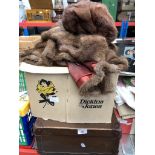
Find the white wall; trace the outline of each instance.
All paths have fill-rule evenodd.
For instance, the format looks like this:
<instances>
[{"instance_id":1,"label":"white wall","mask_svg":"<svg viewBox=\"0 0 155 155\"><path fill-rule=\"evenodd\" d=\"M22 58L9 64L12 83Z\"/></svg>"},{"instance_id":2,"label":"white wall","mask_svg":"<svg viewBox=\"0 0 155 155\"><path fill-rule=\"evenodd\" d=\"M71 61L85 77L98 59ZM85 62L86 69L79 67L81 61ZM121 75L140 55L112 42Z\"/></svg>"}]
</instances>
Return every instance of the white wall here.
<instances>
[{"instance_id":1,"label":"white wall","mask_svg":"<svg viewBox=\"0 0 155 155\"><path fill-rule=\"evenodd\" d=\"M23 4L25 5L25 9L31 9L29 2L29 0L22 0ZM66 7L68 5L67 0L63 0L64 7ZM51 0L53 4L54 7L54 1L56 0Z\"/></svg>"}]
</instances>

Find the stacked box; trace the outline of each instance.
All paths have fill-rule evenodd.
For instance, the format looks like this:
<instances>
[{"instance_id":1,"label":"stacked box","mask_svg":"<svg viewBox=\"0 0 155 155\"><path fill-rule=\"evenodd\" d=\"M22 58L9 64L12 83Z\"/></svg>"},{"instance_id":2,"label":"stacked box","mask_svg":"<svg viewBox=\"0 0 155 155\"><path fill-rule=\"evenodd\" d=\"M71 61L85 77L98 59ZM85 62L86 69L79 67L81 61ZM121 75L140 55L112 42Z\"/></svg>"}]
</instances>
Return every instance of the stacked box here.
<instances>
[{"instance_id":1,"label":"stacked box","mask_svg":"<svg viewBox=\"0 0 155 155\"><path fill-rule=\"evenodd\" d=\"M38 118L34 126L34 131L37 144L37 148L40 154L43 155L92 155L117 155L118 153L119 143L121 136L121 131L120 126L116 119L115 115L113 115L111 123L88 123L84 124L76 123L61 123L57 121L47 120L46 121L42 119Z\"/></svg>"},{"instance_id":2,"label":"stacked box","mask_svg":"<svg viewBox=\"0 0 155 155\"><path fill-rule=\"evenodd\" d=\"M19 99L20 104L19 113L19 145L26 146L31 145L31 144L33 140L33 131L32 133L33 126L34 121L35 123L36 118L31 115L30 106L29 99L28 101L28 96L24 94L20 96L20 101Z\"/></svg>"},{"instance_id":3,"label":"stacked box","mask_svg":"<svg viewBox=\"0 0 155 155\"><path fill-rule=\"evenodd\" d=\"M52 17L51 19L53 12L52 14L53 6L52 1L50 0L29 0L31 8L31 10L26 10L27 20L30 21L51 21Z\"/></svg>"},{"instance_id":4,"label":"stacked box","mask_svg":"<svg viewBox=\"0 0 155 155\"><path fill-rule=\"evenodd\" d=\"M19 39L19 50L26 50L33 49L34 48L36 43L40 41L41 37L40 35L34 35L32 36L20 36Z\"/></svg>"},{"instance_id":5,"label":"stacked box","mask_svg":"<svg viewBox=\"0 0 155 155\"><path fill-rule=\"evenodd\" d=\"M131 21L135 21L135 0L119 0L118 3L118 7L117 20L120 21L127 20L133 22Z\"/></svg>"},{"instance_id":6,"label":"stacked box","mask_svg":"<svg viewBox=\"0 0 155 155\"><path fill-rule=\"evenodd\" d=\"M31 111L33 116L38 117L45 119L50 119L62 122L73 123L111 123L112 112L113 112L115 92L112 92L94 97L93 96L85 97L79 95L79 90L75 83L70 75L67 67L50 67L36 66L24 63L22 63L20 67L21 71L25 71L25 75L27 87L28 94L30 99ZM118 74L112 72L113 80L112 82L115 88L116 87L118 78Z\"/></svg>"},{"instance_id":7,"label":"stacked box","mask_svg":"<svg viewBox=\"0 0 155 155\"><path fill-rule=\"evenodd\" d=\"M28 21L51 21L52 17L51 19L52 15L52 10L48 9L29 9L31 10L26 10L27 20Z\"/></svg>"},{"instance_id":8,"label":"stacked box","mask_svg":"<svg viewBox=\"0 0 155 155\"><path fill-rule=\"evenodd\" d=\"M118 0L102 0L102 3L106 5L110 13L114 20L115 22L116 20L117 8L118 4Z\"/></svg>"},{"instance_id":9,"label":"stacked box","mask_svg":"<svg viewBox=\"0 0 155 155\"><path fill-rule=\"evenodd\" d=\"M21 63L20 69L25 72L28 93L30 98L30 103L31 107L32 115L38 117L36 122L34 126L34 132L38 150L42 155L46 155L67 154L65 155L74 154L80 155L84 154L91 155L89 154L100 155L98 154L107 155L118 155L119 142L121 137L121 131L120 126L113 112L115 92L109 93L95 97L90 96L88 97L83 97L79 95L79 90L75 83L70 75L67 67L51 67L35 66L25 63ZM113 81L111 81L116 88L118 78L118 74L112 73ZM48 94L48 92L52 93L53 95Z\"/></svg>"},{"instance_id":10,"label":"stacked box","mask_svg":"<svg viewBox=\"0 0 155 155\"><path fill-rule=\"evenodd\" d=\"M20 71L19 72L19 92L26 91L26 84L24 72Z\"/></svg>"}]
</instances>

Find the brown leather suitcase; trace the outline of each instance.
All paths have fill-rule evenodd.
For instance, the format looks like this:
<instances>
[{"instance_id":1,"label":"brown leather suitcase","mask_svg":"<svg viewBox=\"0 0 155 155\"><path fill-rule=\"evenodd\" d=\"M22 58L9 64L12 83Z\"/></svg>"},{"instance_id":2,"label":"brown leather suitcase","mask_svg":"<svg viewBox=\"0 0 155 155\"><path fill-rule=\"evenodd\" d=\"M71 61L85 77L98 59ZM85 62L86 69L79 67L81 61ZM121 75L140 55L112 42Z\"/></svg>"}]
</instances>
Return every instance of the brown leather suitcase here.
<instances>
[{"instance_id":1,"label":"brown leather suitcase","mask_svg":"<svg viewBox=\"0 0 155 155\"><path fill-rule=\"evenodd\" d=\"M121 136L121 131L120 126L114 114L113 113L112 122L113 123L105 124L102 123L98 124L87 124L67 123L63 123L56 121L48 120L44 120L40 118L39 117L34 125L34 131L37 145L38 151L41 155L73 155L71 154L78 155L117 155L119 150L119 143Z\"/></svg>"}]
</instances>

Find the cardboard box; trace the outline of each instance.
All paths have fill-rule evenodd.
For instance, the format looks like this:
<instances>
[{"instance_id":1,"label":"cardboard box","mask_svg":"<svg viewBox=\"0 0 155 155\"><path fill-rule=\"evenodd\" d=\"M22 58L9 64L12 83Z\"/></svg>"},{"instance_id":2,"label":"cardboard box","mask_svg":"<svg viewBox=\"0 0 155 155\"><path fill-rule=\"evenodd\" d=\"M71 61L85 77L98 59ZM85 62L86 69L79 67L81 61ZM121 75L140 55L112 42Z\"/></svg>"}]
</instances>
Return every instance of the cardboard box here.
<instances>
[{"instance_id":1,"label":"cardboard box","mask_svg":"<svg viewBox=\"0 0 155 155\"><path fill-rule=\"evenodd\" d=\"M40 35L35 35L33 36L20 36L19 39L19 48L20 50L24 50L33 49L36 43L40 41L41 37Z\"/></svg>"},{"instance_id":2,"label":"cardboard box","mask_svg":"<svg viewBox=\"0 0 155 155\"><path fill-rule=\"evenodd\" d=\"M117 109L122 119L134 118L135 116L135 111L126 104L121 104L123 105L117 106Z\"/></svg>"},{"instance_id":3,"label":"cardboard box","mask_svg":"<svg viewBox=\"0 0 155 155\"><path fill-rule=\"evenodd\" d=\"M122 134L133 134L133 131L130 130L133 130L132 127L133 122L134 118L122 119L120 115L119 114L118 110L116 109L114 109L114 112L120 124L121 130L122 130Z\"/></svg>"},{"instance_id":4,"label":"cardboard box","mask_svg":"<svg viewBox=\"0 0 155 155\"><path fill-rule=\"evenodd\" d=\"M79 95L79 90L78 88L72 79L70 75L67 67L51 67L35 66L24 63L21 63L20 70L25 71L25 75L26 79L28 94L29 96L32 115L45 119L49 119L56 120L61 122L76 123L111 123L111 119L114 105L114 101L115 93L111 93L97 97L83 97ZM114 74L115 78L116 77L114 82L117 84L118 74Z\"/></svg>"},{"instance_id":5,"label":"cardboard box","mask_svg":"<svg viewBox=\"0 0 155 155\"><path fill-rule=\"evenodd\" d=\"M118 0L102 0L102 3L106 5L110 13L114 20L115 21L116 21L117 7L118 9L117 5L118 7Z\"/></svg>"},{"instance_id":6,"label":"cardboard box","mask_svg":"<svg viewBox=\"0 0 155 155\"><path fill-rule=\"evenodd\" d=\"M51 21L52 17L52 10L48 9L27 9L26 12L27 17L27 21Z\"/></svg>"},{"instance_id":7,"label":"cardboard box","mask_svg":"<svg viewBox=\"0 0 155 155\"><path fill-rule=\"evenodd\" d=\"M135 134L135 119L134 117L132 124L130 132L130 134Z\"/></svg>"}]
</instances>

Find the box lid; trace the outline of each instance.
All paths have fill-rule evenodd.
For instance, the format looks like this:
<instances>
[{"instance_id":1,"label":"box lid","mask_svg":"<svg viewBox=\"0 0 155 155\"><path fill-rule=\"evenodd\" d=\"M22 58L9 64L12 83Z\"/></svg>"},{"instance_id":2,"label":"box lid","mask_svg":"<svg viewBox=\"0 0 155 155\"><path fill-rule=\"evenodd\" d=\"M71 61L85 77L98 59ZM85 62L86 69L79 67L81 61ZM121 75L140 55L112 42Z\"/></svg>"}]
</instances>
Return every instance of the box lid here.
<instances>
[{"instance_id":1,"label":"box lid","mask_svg":"<svg viewBox=\"0 0 155 155\"><path fill-rule=\"evenodd\" d=\"M55 67L51 66L53 67L38 66L33 65L25 63L26 62L22 62L20 65L20 68L18 68L22 71L30 73L46 74L69 74L68 68L66 67Z\"/></svg>"},{"instance_id":2,"label":"box lid","mask_svg":"<svg viewBox=\"0 0 155 155\"><path fill-rule=\"evenodd\" d=\"M77 135L94 136L111 136L111 135L116 133L117 137L119 132L120 134L120 130L121 131L119 123L116 118L115 114L113 113L112 119L112 123L68 123L56 121L50 120L44 120L41 118L37 118L37 119L34 125L34 131L36 135Z\"/></svg>"},{"instance_id":3,"label":"box lid","mask_svg":"<svg viewBox=\"0 0 155 155\"><path fill-rule=\"evenodd\" d=\"M29 0L29 2L32 10L33 9L52 9L53 8L52 1L53 0Z\"/></svg>"},{"instance_id":4,"label":"box lid","mask_svg":"<svg viewBox=\"0 0 155 155\"><path fill-rule=\"evenodd\" d=\"M107 136L111 136L112 131L110 122L106 124L102 123L98 124L88 123L84 124L76 123L67 123L50 120L44 120L40 118L37 118L37 120L34 126L34 132L36 136L39 135L55 135L55 136L57 135L62 136L60 135L71 136L75 135L92 136L99 136L107 134ZM108 129L108 133L107 131Z\"/></svg>"}]
</instances>

